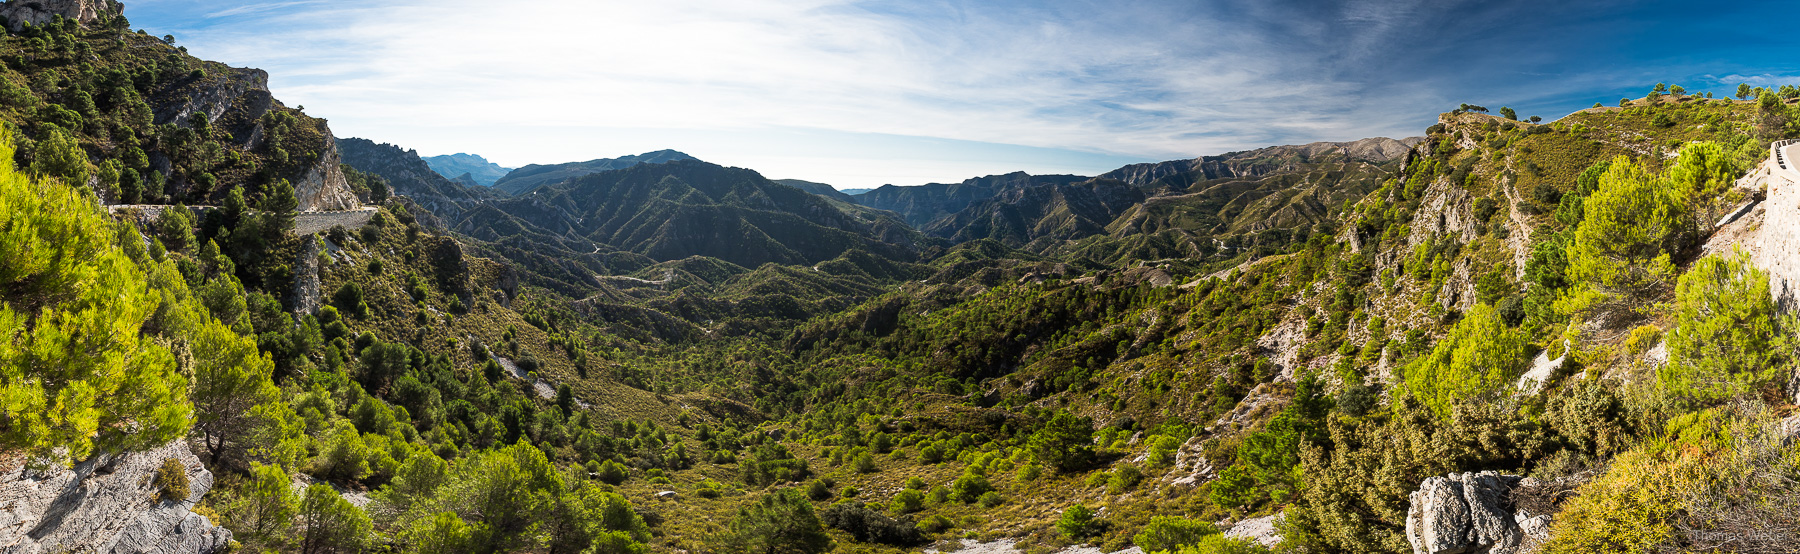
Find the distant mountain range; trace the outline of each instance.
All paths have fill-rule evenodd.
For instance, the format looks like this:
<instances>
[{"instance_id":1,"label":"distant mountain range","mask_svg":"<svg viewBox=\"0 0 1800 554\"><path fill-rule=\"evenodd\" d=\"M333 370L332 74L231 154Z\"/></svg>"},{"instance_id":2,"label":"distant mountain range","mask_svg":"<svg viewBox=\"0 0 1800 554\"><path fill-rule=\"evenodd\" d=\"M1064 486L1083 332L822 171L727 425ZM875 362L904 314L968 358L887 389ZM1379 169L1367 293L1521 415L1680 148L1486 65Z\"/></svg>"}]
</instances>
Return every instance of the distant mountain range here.
<instances>
[{"instance_id":1,"label":"distant mountain range","mask_svg":"<svg viewBox=\"0 0 1800 554\"><path fill-rule=\"evenodd\" d=\"M446 178L472 186L490 187L513 170L493 163L478 155L460 153L428 157L421 158L431 169Z\"/></svg>"},{"instance_id":2,"label":"distant mountain range","mask_svg":"<svg viewBox=\"0 0 1800 554\"><path fill-rule=\"evenodd\" d=\"M629 168L641 164L660 164L675 161L689 160L698 161L695 157L673 150L663 150L637 155L551 165L533 164L514 170L496 181L493 186L508 195L519 195L541 187L600 172Z\"/></svg>"},{"instance_id":3,"label":"distant mountain range","mask_svg":"<svg viewBox=\"0 0 1800 554\"><path fill-rule=\"evenodd\" d=\"M1281 146L1182 160L1126 166L1099 176L1007 174L916 186L886 186L852 195L823 183L792 179L768 180L754 171L716 166L674 150L564 164L525 166L498 179L492 188L435 174L412 152L356 139L340 141L347 164L388 179L396 193L408 195L441 215L457 231L485 241L502 241L564 265L595 256L559 278L572 282L588 271L615 273L699 254L751 268L764 263L814 264L856 249L900 260L914 260L916 250L986 240L1033 253L1110 264L1123 259L1177 255L1202 259L1260 245L1276 246L1321 231L1345 200L1366 194L1392 173L1417 139L1372 138L1353 142Z\"/></svg>"},{"instance_id":4,"label":"distant mountain range","mask_svg":"<svg viewBox=\"0 0 1800 554\"><path fill-rule=\"evenodd\" d=\"M484 210L470 214L457 224L457 231L490 241L511 235L518 226L527 225L549 235L574 236L661 262L698 255L713 257L752 269L765 263L812 264L835 258L849 250L860 249L891 259L910 260L916 258L915 243L923 238L895 218L868 212L860 214L840 209L822 196L773 182L750 170L724 167L692 159L634 165L621 169L600 172L532 189L532 194L489 202Z\"/></svg>"}]
</instances>

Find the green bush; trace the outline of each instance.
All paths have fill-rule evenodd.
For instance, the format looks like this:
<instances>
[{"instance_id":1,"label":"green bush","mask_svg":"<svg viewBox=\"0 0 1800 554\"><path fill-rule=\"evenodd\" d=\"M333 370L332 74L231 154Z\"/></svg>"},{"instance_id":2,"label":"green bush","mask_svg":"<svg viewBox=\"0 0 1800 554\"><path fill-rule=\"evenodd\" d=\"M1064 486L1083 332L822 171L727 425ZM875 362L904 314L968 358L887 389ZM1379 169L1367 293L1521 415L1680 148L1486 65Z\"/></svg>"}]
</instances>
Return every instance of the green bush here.
<instances>
[{"instance_id":1,"label":"green bush","mask_svg":"<svg viewBox=\"0 0 1800 554\"><path fill-rule=\"evenodd\" d=\"M1664 176L1652 173L1628 158L1619 157L1599 176L1596 190L1582 201L1582 220L1575 230L1568 251L1568 280L1573 283L1592 287L1606 298L1589 300L1588 304L1629 307L1660 290L1675 271L1669 256L1679 251L1695 237L1696 229L1688 204L1689 193ZM1576 311L1580 308L1572 306L1566 310Z\"/></svg>"},{"instance_id":2,"label":"green bush","mask_svg":"<svg viewBox=\"0 0 1800 554\"><path fill-rule=\"evenodd\" d=\"M363 292L360 286L352 282L344 284L332 294L332 302L341 312L349 314L359 318L363 318L369 315L370 309L364 298Z\"/></svg>"},{"instance_id":3,"label":"green bush","mask_svg":"<svg viewBox=\"0 0 1800 554\"><path fill-rule=\"evenodd\" d=\"M1148 552L1172 551L1180 548L1198 544L1204 538L1221 533L1219 529L1212 523L1171 516L1156 516L1132 538L1133 544Z\"/></svg>"},{"instance_id":4,"label":"green bush","mask_svg":"<svg viewBox=\"0 0 1800 554\"><path fill-rule=\"evenodd\" d=\"M964 504L977 502L981 496L993 489L987 478L971 467L952 484L951 497Z\"/></svg>"},{"instance_id":5,"label":"green bush","mask_svg":"<svg viewBox=\"0 0 1800 554\"><path fill-rule=\"evenodd\" d=\"M1444 417L1449 417L1449 406L1454 400L1477 397L1509 386L1525 368L1528 343L1522 333L1507 326L1493 306L1482 304L1472 309L1429 354L1414 361L1403 369L1404 383L1408 392Z\"/></svg>"},{"instance_id":6,"label":"green bush","mask_svg":"<svg viewBox=\"0 0 1800 554\"><path fill-rule=\"evenodd\" d=\"M156 471L153 484L158 491L157 499L168 501L185 501L191 493L189 479L187 475L185 466L178 458L166 458Z\"/></svg>"},{"instance_id":7,"label":"green bush","mask_svg":"<svg viewBox=\"0 0 1800 554\"><path fill-rule=\"evenodd\" d=\"M949 489L943 486L936 486L928 494L928 500L933 504L943 504L949 501L951 497L951 493Z\"/></svg>"},{"instance_id":8,"label":"green bush","mask_svg":"<svg viewBox=\"0 0 1800 554\"><path fill-rule=\"evenodd\" d=\"M889 503L889 510L898 514L905 514L915 512L923 509L925 502L925 495L918 490L912 489L899 491Z\"/></svg>"},{"instance_id":9,"label":"green bush","mask_svg":"<svg viewBox=\"0 0 1800 554\"><path fill-rule=\"evenodd\" d=\"M1693 460L1680 457L1672 451L1659 454L1641 451L1623 455L1610 470L1591 483L1584 485L1553 522L1551 539L1542 550L1548 554L1603 552L1638 553L1658 552L1658 547L1676 536L1669 519L1683 507L1674 485L1682 481L1681 473L1692 470Z\"/></svg>"},{"instance_id":10,"label":"green bush","mask_svg":"<svg viewBox=\"0 0 1800 554\"><path fill-rule=\"evenodd\" d=\"M814 480L808 485L807 496L814 501L822 501L830 499L834 496L830 489L830 486L821 480Z\"/></svg>"},{"instance_id":11,"label":"green bush","mask_svg":"<svg viewBox=\"0 0 1800 554\"><path fill-rule=\"evenodd\" d=\"M612 460L606 460L600 464L599 469L595 478L603 482L614 485L620 485L628 479L628 472L626 467Z\"/></svg>"},{"instance_id":12,"label":"green bush","mask_svg":"<svg viewBox=\"0 0 1800 554\"><path fill-rule=\"evenodd\" d=\"M830 506L820 512L819 518L826 525L847 532L858 541L899 546L913 545L923 541L918 528L909 518L891 518L869 509L860 502L846 501Z\"/></svg>"},{"instance_id":13,"label":"green bush","mask_svg":"<svg viewBox=\"0 0 1800 554\"><path fill-rule=\"evenodd\" d=\"M952 528L954 526L952 522L942 515L934 515L917 524L919 530L929 533L940 533Z\"/></svg>"},{"instance_id":14,"label":"green bush","mask_svg":"<svg viewBox=\"0 0 1800 554\"><path fill-rule=\"evenodd\" d=\"M1093 511L1082 504L1076 504L1064 510L1055 525L1059 533L1072 540L1080 540L1099 533L1102 523L1097 518Z\"/></svg>"},{"instance_id":15,"label":"green bush","mask_svg":"<svg viewBox=\"0 0 1800 554\"><path fill-rule=\"evenodd\" d=\"M1113 471L1108 482L1108 494L1118 495L1133 488L1143 480L1143 474L1136 466L1129 464L1123 464L1117 470Z\"/></svg>"},{"instance_id":16,"label":"green bush","mask_svg":"<svg viewBox=\"0 0 1800 554\"><path fill-rule=\"evenodd\" d=\"M729 527L729 531L724 537L724 550L735 552L776 552L790 554L816 554L830 549L832 544L810 502L794 489L790 488L765 495L755 502L741 509Z\"/></svg>"},{"instance_id":17,"label":"green bush","mask_svg":"<svg viewBox=\"0 0 1800 554\"><path fill-rule=\"evenodd\" d=\"M856 456L853 465L856 472L861 473L872 473L878 470L872 455L869 453L865 452Z\"/></svg>"},{"instance_id":18,"label":"green bush","mask_svg":"<svg viewBox=\"0 0 1800 554\"><path fill-rule=\"evenodd\" d=\"M1036 459L1060 471L1069 472L1086 466L1092 457L1093 427L1091 421L1066 412L1059 412L1030 437L1028 446Z\"/></svg>"},{"instance_id":19,"label":"green bush","mask_svg":"<svg viewBox=\"0 0 1800 554\"><path fill-rule=\"evenodd\" d=\"M1016 480L1021 483L1026 483L1034 481L1040 477L1042 473L1042 467L1034 462L1030 462L1019 468L1016 475Z\"/></svg>"}]
</instances>

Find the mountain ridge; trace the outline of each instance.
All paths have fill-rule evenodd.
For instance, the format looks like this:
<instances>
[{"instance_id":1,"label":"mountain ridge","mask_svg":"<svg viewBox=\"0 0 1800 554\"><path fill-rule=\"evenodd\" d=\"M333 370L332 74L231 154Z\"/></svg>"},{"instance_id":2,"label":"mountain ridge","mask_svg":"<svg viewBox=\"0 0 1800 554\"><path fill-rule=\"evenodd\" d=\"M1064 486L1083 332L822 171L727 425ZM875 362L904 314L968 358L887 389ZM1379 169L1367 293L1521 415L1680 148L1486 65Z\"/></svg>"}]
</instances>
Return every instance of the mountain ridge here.
<instances>
[{"instance_id":1,"label":"mountain ridge","mask_svg":"<svg viewBox=\"0 0 1800 554\"><path fill-rule=\"evenodd\" d=\"M467 179L467 183L477 186L492 187L496 182L514 170L491 162L479 155L464 153L425 157L422 158L433 170L448 179L459 181Z\"/></svg>"},{"instance_id":2,"label":"mountain ridge","mask_svg":"<svg viewBox=\"0 0 1800 554\"><path fill-rule=\"evenodd\" d=\"M540 187L599 172L629 168L641 164L657 164L675 161L698 159L678 151L666 149L641 154L568 163L543 165L531 164L513 170L495 182L492 187L508 195L520 195Z\"/></svg>"}]
</instances>

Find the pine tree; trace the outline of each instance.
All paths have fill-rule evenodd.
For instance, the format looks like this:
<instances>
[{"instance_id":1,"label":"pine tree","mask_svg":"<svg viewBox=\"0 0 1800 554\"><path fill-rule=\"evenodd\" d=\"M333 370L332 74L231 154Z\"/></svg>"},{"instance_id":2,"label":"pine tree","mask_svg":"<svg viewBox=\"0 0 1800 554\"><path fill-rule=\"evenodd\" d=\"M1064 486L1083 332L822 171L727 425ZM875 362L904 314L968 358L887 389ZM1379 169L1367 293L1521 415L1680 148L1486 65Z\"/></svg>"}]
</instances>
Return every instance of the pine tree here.
<instances>
[{"instance_id":1,"label":"pine tree","mask_svg":"<svg viewBox=\"0 0 1800 554\"><path fill-rule=\"evenodd\" d=\"M1681 249L1694 235L1692 215L1688 209L1687 192L1674 185L1670 179L1646 171L1641 165L1621 156L1613 161L1599 179L1597 190L1582 201L1583 218L1573 235L1568 252L1568 280L1573 283L1587 286L1604 298L1591 301L1626 306L1633 305L1667 284L1674 272L1671 255Z\"/></svg>"},{"instance_id":2,"label":"pine tree","mask_svg":"<svg viewBox=\"0 0 1800 554\"><path fill-rule=\"evenodd\" d=\"M1448 417L1451 404L1459 399L1475 397L1510 385L1524 369L1527 340L1519 330L1508 328L1492 305L1480 304L1471 310L1430 353L1405 367L1403 371L1405 387L1409 392L1442 417Z\"/></svg>"},{"instance_id":3,"label":"pine tree","mask_svg":"<svg viewBox=\"0 0 1800 554\"><path fill-rule=\"evenodd\" d=\"M301 525L300 550L301 554L347 554L361 552L370 536L372 528L371 520L362 510L343 498L330 486L322 484L313 484L306 489L299 510Z\"/></svg>"},{"instance_id":4,"label":"pine tree","mask_svg":"<svg viewBox=\"0 0 1800 554\"><path fill-rule=\"evenodd\" d=\"M40 459L63 464L85 458L96 449L135 449L159 446L187 432L192 407L187 400L187 384L168 345L141 332L161 301L138 266L114 243L115 229L89 198L69 187L33 181L14 170L11 133L0 132L0 400L0 448L21 451Z\"/></svg>"},{"instance_id":5,"label":"pine tree","mask_svg":"<svg viewBox=\"0 0 1800 554\"><path fill-rule=\"evenodd\" d=\"M1072 471L1085 465L1090 457L1093 431L1091 422L1067 412L1059 412L1029 439L1028 447L1036 459L1061 471Z\"/></svg>"},{"instance_id":6,"label":"pine tree","mask_svg":"<svg viewBox=\"0 0 1800 554\"><path fill-rule=\"evenodd\" d=\"M1706 402L1713 402L1754 391L1787 367L1782 357L1789 339L1777 322L1775 305L1770 295L1768 274L1752 265L1748 253L1736 248L1731 254L1705 256L1678 280L1675 304L1676 325L1667 337L1671 361L1658 372L1659 382L1667 391Z\"/></svg>"},{"instance_id":7,"label":"pine tree","mask_svg":"<svg viewBox=\"0 0 1800 554\"><path fill-rule=\"evenodd\" d=\"M817 554L831 549L832 542L806 498L796 488L788 488L762 496L757 502L742 508L730 524L729 534L725 539L727 551L755 554Z\"/></svg>"},{"instance_id":8,"label":"pine tree","mask_svg":"<svg viewBox=\"0 0 1800 554\"><path fill-rule=\"evenodd\" d=\"M294 517L299 513L299 499L292 489L288 473L279 465L252 464L248 478L220 511L226 523L236 534L234 538L247 543L273 549L283 546L292 529Z\"/></svg>"}]
</instances>

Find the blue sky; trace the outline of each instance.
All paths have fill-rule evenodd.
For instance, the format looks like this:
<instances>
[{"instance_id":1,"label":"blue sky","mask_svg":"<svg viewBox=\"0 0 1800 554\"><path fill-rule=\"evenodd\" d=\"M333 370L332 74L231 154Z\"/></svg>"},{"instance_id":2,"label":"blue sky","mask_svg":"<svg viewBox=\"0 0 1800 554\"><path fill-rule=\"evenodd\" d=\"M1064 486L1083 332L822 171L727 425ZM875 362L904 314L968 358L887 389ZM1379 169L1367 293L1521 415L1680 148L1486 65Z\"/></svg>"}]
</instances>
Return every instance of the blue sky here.
<instances>
[{"instance_id":1,"label":"blue sky","mask_svg":"<svg viewBox=\"0 0 1800 554\"><path fill-rule=\"evenodd\" d=\"M945 182L1003 172L1096 174L1130 163L1195 157L1268 145L1417 135L1441 113L1464 101L1552 119L1595 103L1640 96L1658 81L1725 94L1739 82L1766 85L1800 82L1800 48L1789 3L1405 0L1321 2L1278 0L1138 1L566 0L406 0L322 1L127 0L127 17L155 35L173 34L198 57L269 70L276 97L330 121L336 135L394 143L428 155L470 152L509 166L582 160L674 148L713 162L756 169L773 178L800 178L849 187Z\"/></svg>"}]
</instances>

